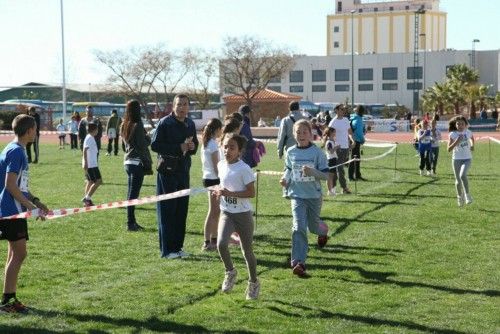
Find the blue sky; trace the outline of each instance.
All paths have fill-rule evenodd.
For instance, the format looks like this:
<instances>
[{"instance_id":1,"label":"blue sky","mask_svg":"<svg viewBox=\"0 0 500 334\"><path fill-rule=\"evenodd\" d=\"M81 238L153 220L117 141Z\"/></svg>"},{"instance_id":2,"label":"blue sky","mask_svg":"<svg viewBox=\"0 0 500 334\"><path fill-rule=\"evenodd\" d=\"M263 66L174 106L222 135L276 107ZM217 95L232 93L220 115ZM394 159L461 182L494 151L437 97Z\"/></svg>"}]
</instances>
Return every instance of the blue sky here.
<instances>
[{"instance_id":1,"label":"blue sky","mask_svg":"<svg viewBox=\"0 0 500 334\"><path fill-rule=\"evenodd\" d=\"M92 50L110 50L163 43L173 50L188 47L199 47L218 51L223 37L246 35L257 36L277 44L289 46L299 54L326 55L326 16L334 11L334 0L328 0L119 0L64 0L65 43L67 82L83 84L104 82L107 75L106 70L96 62ZM54 83L62 81L61 58L60 0L0 0L0 86L18 85L29 81ZM478 50L500 49L500 25L498 21L498 2L491 0L441 0L441 8L448 13L448 29L447 44L449 48L470 49L473 38L481 41L475 45Z\"/></svg>"}]
</instances>

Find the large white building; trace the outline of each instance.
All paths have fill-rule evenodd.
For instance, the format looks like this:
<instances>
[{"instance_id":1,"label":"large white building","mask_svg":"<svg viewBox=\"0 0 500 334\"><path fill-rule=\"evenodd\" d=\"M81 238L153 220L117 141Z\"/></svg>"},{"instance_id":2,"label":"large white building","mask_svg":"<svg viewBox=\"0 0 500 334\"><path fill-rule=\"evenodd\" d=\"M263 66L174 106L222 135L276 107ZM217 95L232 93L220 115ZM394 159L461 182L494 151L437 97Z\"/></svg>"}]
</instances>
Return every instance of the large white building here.
<instances>
[{"instance_id":1,"label":"large white building","mask_svg":"<svg viewBox=\"0 0 500 334\"><path fill-rule=\"evenodd\" d=\"M337 56L301 56L295 58L295 67L278 81L278 79L267 87L277 91L293 93L313 102L343 102L347 99L351 102L352 94L352 72L354 72L354 102L359 103L377 103L390 104L399 103L412 109L413 101L414 83L420 95L424 89L444 80L448 67L458 64L469 64L471 50L449 50L426 52L422 50L419 54L420 61L418 67L414 70L414 53L395 53L360 55L354 56L354 71L352 71L351 55ZM489 95L499 90L500 72L499 64L500 56L500 49L491 51L476 51L476 68L480 76L480 83L490 85Z\"/></svg>"},{"instance_id":2,"label":"large white building","mask_svg":"<svg viewBox=\"0 0 500 334\"><path fill-rule=\"evenodd\" d=\"M327 55L342 55L353 52L359 54L382 53L408 53L414 50L416 37L419 46L425 49L434 51L446 49L446 13L439 10L439 0L374 1L366 0L335 0L336 7L335 14L327 15Z\"/></svg>"}]
</instances>

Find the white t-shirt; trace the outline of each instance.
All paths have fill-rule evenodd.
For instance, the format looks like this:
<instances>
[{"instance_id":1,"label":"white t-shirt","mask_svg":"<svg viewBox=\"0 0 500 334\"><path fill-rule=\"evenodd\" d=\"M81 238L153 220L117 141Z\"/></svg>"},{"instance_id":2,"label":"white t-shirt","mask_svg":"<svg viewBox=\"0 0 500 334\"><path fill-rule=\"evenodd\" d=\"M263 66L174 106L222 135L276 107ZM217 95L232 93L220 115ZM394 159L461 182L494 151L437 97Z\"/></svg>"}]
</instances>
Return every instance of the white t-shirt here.
<instances>
[{"instance_id":1,"label":"white t-shirt","mask_svg":"<svg viewBox=\"0 0 500 334\"><path fill-rule=\"evenodd\" d=\"M462 139L454 148L452 152L452 160L463 160L472 158L471 147L470 139L472 138L472 132L469 130L465 130L464 132L460 132L456 131L450 132L449 137L452 141L456 140L461 134L464 135Z\"/></svg>"},{"instance_id":2,"label":"white t-shirt","mask_svg":"<svg viewBox=\"0 0 500 334\"><path fill-rule=\"evenodd\" d=\"M213 165L212 156L213 153L216 152L219 154L219 149L217 143L215 139L210 139L207 144L206 147L202 146L202 152L201 157L202 165L203 179L209 179L213 180L218 178L218 176L215 172L215 169Z\"/></svg>"},{"instance_id":3,"label":"white t-shirt","mask_svg":"<svg viewBox=\"0 0 500 334\"><path fill-rule=\"evenodd\" d=\"M58 133L58 135L64 135L66 130L66 128L64 124L61 124L59 123L56 128L56 129Z\"/></svg>"},{"instance_id":4,"label":"white t-shirt","mask_svg":"<svg viewBox=\"0 0 500 334\"><path fill-rule=\"evenodd\" d=\"M325 152L328 160L329 159L338 158L336 151L334 148L338 145L334 140L329 140L331 139L327 140L325 147Z\"/></svg>"},{"instance_id":5,"label":"white t-shirt","mask_svg":"<svg viewBox=\"0 0 500 334\"><path fill-rule=\"evenodd\" d=\"M93 136L89 134L86 135L83 145L83 149L84 151L87 147L88 148L87 153L87 167L89 168L93 168L98 167L97 157L98 151L96 142ZM82 158L82 167L84 167L85 163L85 161L83 157Z\"/></svg>"},{"instance_id":6,"label":"white t-shirt","mask_svg":"<svg viewBox=\"0 0 500 334\"><path fill-rule=\"evenodd\" d=\"M253 172L249 166L241 160L232 164L228 164L226 160L221 160L218 164L219 175L220 179L220 186L230 191L234 192L245 191L247 185L255 181L255 177ZM227 212L234 213L247 212L253 209L249 198L241 198L222 196L220 202L220 209Z\"/></svg>"},{"instance_id":7,"label":"white t-shirt","mask_svg":"<svg viewBox=\"0 0 500 334\"><path fill-rule=\"evenodd\" d=\"M341 149L348 149L349 147L349 134L350 124L349 120L345 117L340 118L336 117L330 122L329 126L330 128L334 128L336 131L336 140Z\"/></svg>"}]
</instances>

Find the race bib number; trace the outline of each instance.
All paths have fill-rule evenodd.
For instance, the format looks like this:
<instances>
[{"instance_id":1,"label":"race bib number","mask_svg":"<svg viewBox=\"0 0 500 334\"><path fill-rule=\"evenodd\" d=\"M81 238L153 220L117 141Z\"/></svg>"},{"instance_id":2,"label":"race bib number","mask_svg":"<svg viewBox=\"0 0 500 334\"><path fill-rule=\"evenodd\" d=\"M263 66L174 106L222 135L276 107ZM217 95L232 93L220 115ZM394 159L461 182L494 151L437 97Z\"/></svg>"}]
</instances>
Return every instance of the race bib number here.
<instances>
[{"instance_id":1,"label":"race bib number","mask_svg":"<svg viewBox=\"0 0 500 334\"><path fill-rule=\"evenodd\" d=\"M19 187L20 191L25 193L28 192L29 192L28 187L29 178L28 177L28 172L26 171L22 171L21 174L20 182Z\"/></svg>"},{"instance_id":2,"label":"race bib number","mask_svg":"<svg viewBox=\"0 0 500 334\"><path fill-rule=\"evenodd\" d=\"M225 202L229 205L237 205L238 203L238 198L234 197L225 196L224 198Z\"/></svg>"},{"instance_id":3,"label":"race bib number","mask_svg":"<svg viewBox=\"0 0 500 334\"><path fill-rule=\"evenodd\" d=\"M303 174L302 168L303 166L307 166L313 168L315 167L311 164L306 164L304 165L297 165L293 167L292 174L292 180L296 182L310 182L315 181L315 178L312 176L307 176Z\"/></svg>"}]
</instances>

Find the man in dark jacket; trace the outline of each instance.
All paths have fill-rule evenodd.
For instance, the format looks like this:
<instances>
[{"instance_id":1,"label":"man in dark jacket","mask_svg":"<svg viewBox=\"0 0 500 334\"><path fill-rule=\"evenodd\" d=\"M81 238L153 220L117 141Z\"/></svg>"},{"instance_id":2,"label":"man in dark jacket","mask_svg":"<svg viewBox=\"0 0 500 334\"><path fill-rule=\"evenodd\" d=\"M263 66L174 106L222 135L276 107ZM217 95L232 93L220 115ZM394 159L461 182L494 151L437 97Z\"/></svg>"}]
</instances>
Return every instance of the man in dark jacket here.
<instances>
[{"instance_id":1,"label":"man in dark jacket","mask_svg":"<svg viewBox=\"0 0 500 334\"><path fill-rule=\"evenodd\" d=\"M93 118L93 109L90 105L86 107L86 117L81 119L78 128L78 134L80 142L80 149L83 150L83 143L85 138L87 134L87 129L88 123L92 122L97 124L98 130L97 135L94 137L97 145L98 151L100 150L101 146L101 140L103 129L102 124L98 118Z\"/></svg>"},{"instance_id":2,"label":"man in dark jacket","mask_svg":"<svg viewBox=\"0 0 500 334\"><path fill-rule=\"evenodd\" d=\"M35 118L36 126L36 135L34 141L27 144L26 149L27 154L29 163L38 163L39 155L40 130L40 116L36 111L35 107L30 107L28 110L28 114L33 117ZM34 152L34 160L32 160L31 149L32 145L33 146Z\"/></svg>"},{"instance_id":3,"label":"man in dark jacket","mask_svg":"<svg viewBox=\"0 0 500 334\"><path fill-rule=\"evenodd\" d=\"M158 153L158 157L165 165L164 172L158 172L156 194L160 195L190 188L190 179L191 155L195 155L198 147L198 141L194 122L187 116L189 109L189 96L180 94L174 98L173 111L170 115L164 117L160 120L152 138L151 149ZM183 250L186 228L186 224L189 202L189 195L170 200L157 202L157 216L161 257L171 259L190 256Z\"/></svg>"}]
</instances>

